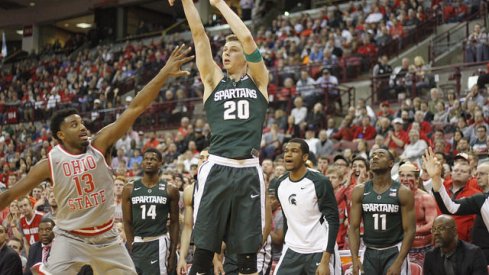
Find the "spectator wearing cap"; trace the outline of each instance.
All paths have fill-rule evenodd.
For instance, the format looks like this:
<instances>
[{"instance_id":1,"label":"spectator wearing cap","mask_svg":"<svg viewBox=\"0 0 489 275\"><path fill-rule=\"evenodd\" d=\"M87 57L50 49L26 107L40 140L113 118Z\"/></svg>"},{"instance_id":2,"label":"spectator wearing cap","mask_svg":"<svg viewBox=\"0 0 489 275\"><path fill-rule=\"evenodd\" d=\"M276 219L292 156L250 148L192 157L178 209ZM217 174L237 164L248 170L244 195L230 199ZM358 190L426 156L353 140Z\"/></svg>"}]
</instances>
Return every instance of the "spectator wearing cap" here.
<instances>
[{"instance_id":1,"label":"spectator wearing cap","mask_svg":"<svg viewBox=\"0 0 489 275\"><path fill-rule=\"evenodd\" d=\"M421 158L428 146L425 140L420 139L420 135L418 130L412 129L409 132L409 144L404 145L404 151L401 155L400 158L402 159L406 159L410 161L415 161Z\"/></svg>"},{"instance_id":2,"label":"spectator wearing cap","mask_svg":"<svg viewBox=\"0 0 489 275\"><path fill-rule=\"evenodd\" d=\"M390 120L394 118L395 111L390 108L390 104L388 101L384 101L380 103L379 107L379 111L377 113L377 117L380 119L382 117L388 118Z\"/></svg>"},{"instance_id":3,"label":"spectator wearing cap","mask_svg":"<svg viewBox=\"0 0 489 275\"><path fill-rule=\"evenodd\" d=\"M409 142L409 138L407 133L403 130L403 120L400 118L395 118L392 122L394 129L393 131L389 131L385 140L385 145L390 149L392 149L400 151L405 147L403 146Z\"/></svg>"},{"instance_id":4,"label":"spectator wearing cap","mask_svg":"<svg viewBox=\"0 0 489 275\"><path fill-rule=\"evenodd\" d=\"M354 140L362 139L365 140L373 140L375 137L377 133L376 134L376 129L371 124L371 120L370 116L366 115L368 116L363 116L361 120L361 125L357 127L356 128L354 132Z\"/></svg>"}]
</instances>

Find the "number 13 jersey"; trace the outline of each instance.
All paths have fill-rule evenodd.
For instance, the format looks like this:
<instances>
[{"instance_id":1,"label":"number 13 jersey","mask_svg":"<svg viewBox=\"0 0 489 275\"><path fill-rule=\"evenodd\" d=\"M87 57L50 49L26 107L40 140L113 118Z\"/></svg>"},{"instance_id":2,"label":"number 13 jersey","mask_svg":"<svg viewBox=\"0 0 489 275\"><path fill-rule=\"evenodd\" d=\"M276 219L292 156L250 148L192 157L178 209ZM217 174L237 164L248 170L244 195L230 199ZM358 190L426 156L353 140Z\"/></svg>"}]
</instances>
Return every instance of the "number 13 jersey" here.
<instances>
[{"instance_id":1,"label":"number 13 jersey","mask_svg":"<svg viewBox=\"0 0 489 275\"><path fill-rule=\"evenodd\" d=\"M90 144L88 145L85 153L76 155L71 154L66 151L59 145L56 146L49 152L48 156L55 198L58 204L58 210L56 214L57 226L64 230L69 231L98 226L105 224L114 219L114 187L111 169L106 163L105 158L102 153Z\"/></svg>"},{"instance_id":2,"label":"number 13 jersey","mask_svg":"<svg viewBox=\"0 0 489 275\"><path fill-rule=\"evenodd\" d=\"M400 186L399 182L393 180L391 187L381 194L377 194L374 190L372 181L367 181L365 185L362 204L363 215L364 233L363 240L367 246L380 248L387 247L397 244L403 240L403 233L401 207L398 195Z\"/></svg>"},{"instance_id":3,"label":"number 13 jersey","mask_svg":"<svg viewBox=\"0 0 489 275\"><path fill-rule=\"evenodd\" d=\"M207 99L204 105L207 117L211 130L211 143L209 153L228 158L234 158L251 157L253 148L259 150L262 134L262 130L267 110L268 102L251 78L247 74L236 83L227 77L222 79L212 93Z\"/></svg>"}]
</instances>

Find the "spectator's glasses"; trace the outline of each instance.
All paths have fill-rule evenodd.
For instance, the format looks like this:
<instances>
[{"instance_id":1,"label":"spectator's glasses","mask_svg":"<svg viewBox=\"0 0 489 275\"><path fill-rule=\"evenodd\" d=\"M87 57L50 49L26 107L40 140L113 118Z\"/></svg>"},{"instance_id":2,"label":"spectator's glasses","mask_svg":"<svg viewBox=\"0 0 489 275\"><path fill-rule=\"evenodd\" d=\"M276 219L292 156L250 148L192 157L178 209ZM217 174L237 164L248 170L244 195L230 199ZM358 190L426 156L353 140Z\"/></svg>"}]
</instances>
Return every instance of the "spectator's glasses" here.
<instances>
[{"instance_id":1,"label":"spectator's glasses","mask_svg":"<svg viewBox=\"0 0 489 275\"><path fill-rule=\"evenodd\" d=\"M453 226L441 226L437 227L432 227L431 229L431 233L441 233L453 228L455 227Z\"/></svg>"}]
</instances>

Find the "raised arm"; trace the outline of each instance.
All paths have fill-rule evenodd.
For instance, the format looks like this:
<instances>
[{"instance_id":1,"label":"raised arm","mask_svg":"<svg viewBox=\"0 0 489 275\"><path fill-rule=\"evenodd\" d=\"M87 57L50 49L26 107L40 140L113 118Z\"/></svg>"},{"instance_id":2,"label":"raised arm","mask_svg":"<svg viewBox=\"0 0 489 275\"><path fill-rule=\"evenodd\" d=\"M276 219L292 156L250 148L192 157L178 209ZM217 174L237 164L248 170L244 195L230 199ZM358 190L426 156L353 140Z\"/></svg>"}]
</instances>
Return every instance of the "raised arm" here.
<instances>
[{"instance_id":1,"label":"raised arm","mask_svg":"<svg viewBox=\"0 0 489 275\"><path fill-rule=\"evenodd\" d=\"M352 193L352 204L350 210L350 223L348 233L349 240L353 266L353 274L360 275L359 270L363 270L361 263L358 256L360 243L360 225L362 217L362 201L364 189L364 185L362 184L355 186Z\"/></svg>"},{"instance_id":2,"label":"raised arm","mask_svg":"<svg viewBox=\"0 0 489 275\"><path fill-rule=\"evenodd\" d=\"M134 123L137 118L142 114L158 95L162 86L168 78L172 77L189 76L189 72L180 70L181 66L193 59L193 56L186 57L191 50L183 45L176 47L170 56L165 65L160 71L142 90L137 93L136 97L132 100L130 104L116 121L108 125L97 133L92 143L93 145L105 154L108 148L114 144L117 140L121 138Z\"/></svg>"},{"instance_id":3,"label":"raised arm","mask_svg":"<svg viewBox=\"0 0 489 275\"><path fill-rule=\"evenodd\" d=\"M221 69L214 61L209 39L206 33L198 12L192 0L182 0L184 12L190 28L196 54L196 62L204 87L204 95L203 100L205 101L212 92L222 78L223 74ZM169 0L171 6L175 0Z\"/></svg>"},{"instance_id":4,"label":"raised arm","mask_svg":"<svg viewBox=\"0 0 489 275\"><path fill-rule=\"evenodd\" d=\"M2 210L9 206L11 202L20 196L27 194L31 190L38 185L43 181L50 179L50 171L49 166L48 159L42 159L35 165L31 168L27 176L23 178L10 188L6 191L0 194L0 210Z\"/></svg>"},{"instance_id":5,"label":"raised arm","mask_svg":"<svg viewBox=\"0 0 489 275\"><path fill-rule=\"evenodd\" d=\"M132 249L132 245L134 241L134 231L132 223L132 205L131 196L133 188L133 184L128 184L124 187L122 195L122 200L121 205L122 203L123 219L124 229L127 241L126 244L128 248L128 249L130 253Z\"/></svg>"},{"instance_id":6,"label":"raised arm","mask_svg":"<svg viewBox=\"0 0 489 275\"><path fill-rule=\"evenodd\" d=\"M170 224L169 228L170 238L170 255L168 261L168 269L169 273L173 273L175 269L176 259L176 248L178 243L179 233L179 204L178 206L179 200L179 192L175 187L171 185L167 185L168 187L168 196L170 199Z\"/></svg>"},{"instance_id":7,"label":"raised arm","mask_svg":"<svg viewBox=\"0 0 489 275\"><path fill-rule=\"evenodd\" d=\"M193 223L193 214L192 199L193 195L194 185L191 185L184 190L183 195L184 207L185 205L184 213L184 217L183 228L181 233L180 246L180 250L179 259L177 267L177 274L179 275L187 273L187 267L186 258L188 253L192 231Z\"/></svg>"},{"instance_id":8,"label":"raised arm","mask_svg":"<svg viewBox=\"0 0 489 275\"><path fill-rule=\"evenodd\" d=\"M268 99L267 87L269 80L269 76L268 71L261 55L250 31L238 15L228 6L224 0L210 0L211 5L215 6L222 14L229 25L234 34L237 36L243 47L249 68L249 74L256 84L264 96Z\"/></svg>"},{"instance_id":9,"label":"raised arm","mask_svg":"<svg viewBox=\"0 0 489 275\"><path fill-rule=\"evenodd\" d=\"M400 250L398 255L393 263L387 271L387 275L401 274L402 265L408 253L414 239L415 234L416 230L416 221L414 203L414 196L411 190L404 186L399 189L399 197L402 217L403 237Z\"/></svg>"}]
</instances>

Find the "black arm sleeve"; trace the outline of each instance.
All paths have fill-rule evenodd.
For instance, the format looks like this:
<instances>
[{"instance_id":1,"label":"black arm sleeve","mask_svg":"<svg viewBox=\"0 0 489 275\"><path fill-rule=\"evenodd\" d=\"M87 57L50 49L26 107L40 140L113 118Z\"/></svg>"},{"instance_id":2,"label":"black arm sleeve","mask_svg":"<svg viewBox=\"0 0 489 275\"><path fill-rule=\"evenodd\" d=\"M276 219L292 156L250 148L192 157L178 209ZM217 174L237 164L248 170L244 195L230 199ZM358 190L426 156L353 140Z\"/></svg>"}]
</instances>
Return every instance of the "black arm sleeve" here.
<instances>
[{"instance_id":1,"label":"black arm sleeve","mask_svg":"<svg viewBox=\"0 0 489 275\"><path fill-rule=\"evenodd\" d=\"M318 202L319 209L322 214L322 223L327 222L328 224L328 242L327 246L326 251L333 254L337 236L339 228L339 216L337 204L335 197L333 188L331 183L328 178L322 177L320 181L315 181L315 186Z\"/></svg>"},{"instance_id":2,"label":"black arm sleeve","mask_svg":"<svg viewBox=\"0 0 489 275\"><path fill-rule=\"evenodd\" d=\"M459 215L463 215L480 214L482 205L486 199L487 195L483 193L480 193L463 199L457 200L452 200L447 194L445 190L440 190L440 192L433 192L436 202L443 214Z\"/></svg>"}]
</instances>

